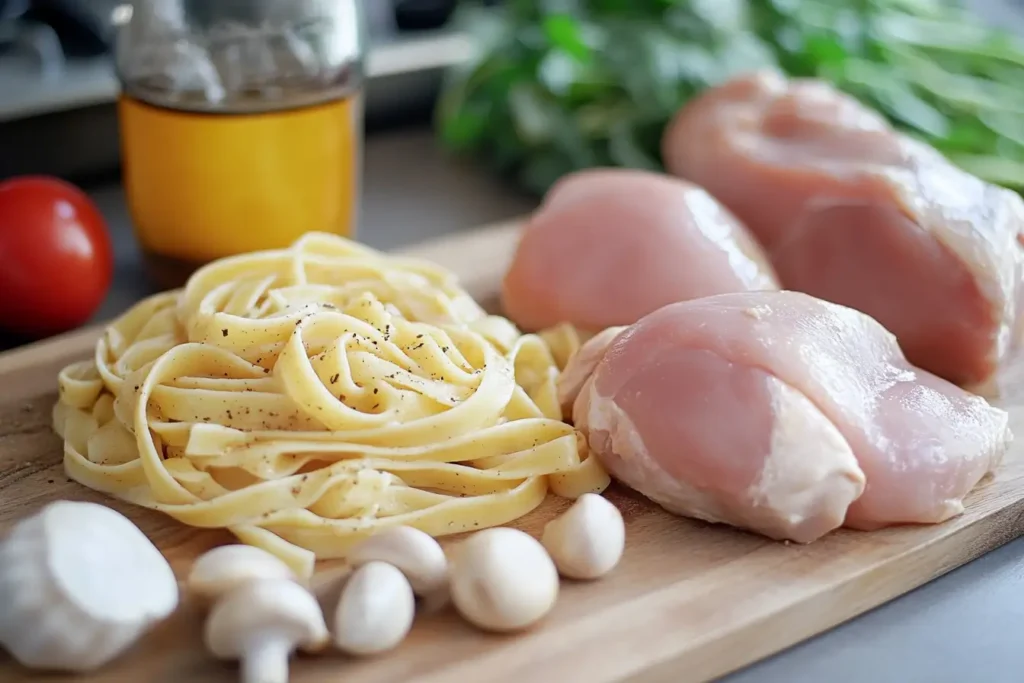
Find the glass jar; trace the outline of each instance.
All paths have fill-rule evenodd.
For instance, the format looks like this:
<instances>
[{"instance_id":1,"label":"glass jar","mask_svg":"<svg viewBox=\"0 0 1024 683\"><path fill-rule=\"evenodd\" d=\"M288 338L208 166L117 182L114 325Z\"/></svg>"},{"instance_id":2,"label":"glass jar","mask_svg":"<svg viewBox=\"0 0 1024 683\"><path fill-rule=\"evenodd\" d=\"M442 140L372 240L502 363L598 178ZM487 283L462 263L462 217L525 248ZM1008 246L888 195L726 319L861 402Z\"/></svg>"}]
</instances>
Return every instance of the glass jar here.
<instances>
[{"instance_id":1,"label":"glass jar","mask_svg":"<svg viewBox=\"0 0 1024 683\"><path fill-rule=\"evenodd\" d=\"M136 234L156 281L167 287L179 286L195 268L213 259L252 250L285 247L305 231L325 231L354 236L361 174L362 96L365 36L360 0L136 0L123 8L116 47L116 66L122 92L119 104L124 187Z\"/></svg>"}]
</instances>

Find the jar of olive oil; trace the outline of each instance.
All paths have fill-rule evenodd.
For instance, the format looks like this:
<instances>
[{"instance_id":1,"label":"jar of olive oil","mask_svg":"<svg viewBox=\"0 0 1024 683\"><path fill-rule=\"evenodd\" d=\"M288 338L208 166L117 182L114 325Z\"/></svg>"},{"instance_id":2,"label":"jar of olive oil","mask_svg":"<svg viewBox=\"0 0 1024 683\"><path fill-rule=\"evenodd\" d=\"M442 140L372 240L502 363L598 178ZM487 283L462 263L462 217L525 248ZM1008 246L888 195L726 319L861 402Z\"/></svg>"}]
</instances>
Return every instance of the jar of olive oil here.
<instances>
[{"instance_id":1,"label":"jar of olive oil","mask_svg":"<svg viewBox=\"0 0 1024 683\"><path fill-rule=\"evenodd\" d=\"M137 237L157 281L168 287L180 285L195 268L216 258L254 250L284 247L309 230L354 236L361 173L362 99L365 34L360 0L136 0L122 9L115 60L122 91L119 104L124 186Z\"/></svg>"}]
</instances>

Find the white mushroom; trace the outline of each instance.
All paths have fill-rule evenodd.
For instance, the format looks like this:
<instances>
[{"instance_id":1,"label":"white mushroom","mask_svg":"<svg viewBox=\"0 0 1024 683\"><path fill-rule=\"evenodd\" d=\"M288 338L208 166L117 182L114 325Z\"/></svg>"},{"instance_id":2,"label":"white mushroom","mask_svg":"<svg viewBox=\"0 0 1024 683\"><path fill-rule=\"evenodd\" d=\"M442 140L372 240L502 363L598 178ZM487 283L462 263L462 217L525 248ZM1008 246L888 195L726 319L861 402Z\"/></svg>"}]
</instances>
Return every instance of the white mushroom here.
<instances>
[{"instance_id":1,"label":"white mushroom","mask_svg":"<svg viewBox=\"0 0 1024 683\"><path fill-rule=\"evenodd\" d=\"M148 628L169 616L178 605L179 593L174 573L163 555L130 520L114 510L96 503L57 501L18 523L0 546L0 643L26 667L73 671L93 671L113 659L137 641Z\"/></svg>"},{"instance_id":2,"label":"white mushroom","mask_svg":"<svg viewBox=\"0 0 1024 683\"><path fill-rule=\"evenodd\" d=\"M262 579L296 580L295 576L291 569L279 558L260 548L248 545L236 544L216 547L203 554L194 562L186 583L190 592L204 599L213 599L228 593L246 582Z\"/></svg>"},{"instance_id":3,"label":"white mushroom","mask_svg":"<svg viewBox=\"0 0 1024 683\"><path fill-rule=\"evenodd\" d=\"M349 563L353 568L374 561L386 562L401 570L410 583L415 594L425 597L435 596L446 587L448 566L447 559L439 543L430 535L420 530L405 525L382 530L353 547L346 557Z\"/></svg>"},{"instance_id":4,"label":"white mushroom","mask_svg":"<svg viewBox=\"0 0 1024 683\"><path fill-rule=\"evenodd\" d=\"M413 591L405 574L393 565L378 561L372 561L356 569L346 582L337 607L334 619L334 642L341 651L354 655L374 655L390 650L398 646L407 635L413 623L415 611L415 603Z\"/></svg>"},{"instance_id":5,"label":"white mushroom","mask_svg":"<svg viewBox=\"0 0 1024 683\"><path fill-rule=\"evenodd\" d=\"M614 568L622 557L625 541L624 521L620 512L612 503L599 494L585 493L568 510L545 526L541 540L562 576L574 579L595 579L605 575Z\"/></svg>"},{"instance_id":6,"label":"white mushroom","mask_svg":"<svg viewBox=\"0 0 1024 683\"><path fill-rule=\"evenodd\" d=\"M458 545L453 554L450 569L450 588L452 600L456 608L468 621L485 630L504 632L527 628L541 619L552 609L557 598L559 583L557 571L554 564L541 544L527 533L511 528L493 528L477 532Z\"/></svg>"},{"instance_id":7,"label":"white mushroom","mask_svg":"<svg viewBox=\"0 0 1024 683\"><path fill-rule=\"evenodd\" d=\"M311 593L294 581L278 579L264 579L244 583L214 604L205 627L205 643L212 654L221 659L241 659L241 683L288 683L288 659L296 648L312 651L320 650L328 641L329 636L320 605Z\"/></svg>"}]
</instances>

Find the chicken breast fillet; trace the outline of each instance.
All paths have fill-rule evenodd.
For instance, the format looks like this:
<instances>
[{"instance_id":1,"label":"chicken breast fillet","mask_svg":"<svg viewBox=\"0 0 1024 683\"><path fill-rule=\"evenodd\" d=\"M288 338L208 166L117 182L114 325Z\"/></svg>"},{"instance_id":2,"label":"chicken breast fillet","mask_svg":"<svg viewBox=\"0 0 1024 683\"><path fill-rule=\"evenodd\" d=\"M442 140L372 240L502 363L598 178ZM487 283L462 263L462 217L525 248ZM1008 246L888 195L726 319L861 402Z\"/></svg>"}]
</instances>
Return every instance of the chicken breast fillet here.
<instances>
[{"instance_id":1,"label":"chicken breast fillet","mask_svg":"<svg viewBox=\"0 0 1024 683\"><path fill-rule=\"evenodd\" d=\"M703 186L747 224L765 246L784 287L863 310L895 333L910 361L963 386L987 382L1018 339L1024 301L1024 252L1019 241L1024 224L1024 203L1016 193L986 183L952 165L935 150L894 131L882 117L826 83L810 80L787 80L775 73L763 72L737 78L702 95L685 107L666 131L662 148L669 171Z\"/></svg>"},{"instance_id":2,"label":"chicken breast fillet","mask_svg":"<svg viewBox=\"0 0 1024 683\"><path fill-rule=\"evenodd\" d=\"M563 399L571 400L575 386L574 422L613 476L675 513L755 530L772 538L809 542L841 525L866 530L899 523L938 523L961 513L965 495L998 464L1011 438L1006 413L950 383L908 364L891 333L867 315L796 292L752 292L727 294L666 306L626 329L591 340L578 358L593 369L587 380L578 382L578 369L570 362Z\"/></svg>"},{"instance_id":3,"label":"chicken breast fillet","mask_svg":"<svg viewBox=\"0 0 1024 683\"><path fill-rule=\"evenodd\" d=\"M737 220L703 190L682 180L643 171L620 169L595 169L572 174L557 182L526 226L502 288L504 312L523 329L537 330L565 322L592 333L612 326L630 324L667 303L720 293L777 288L775 276L759 246Z\"/></svg>"}]
</instances>

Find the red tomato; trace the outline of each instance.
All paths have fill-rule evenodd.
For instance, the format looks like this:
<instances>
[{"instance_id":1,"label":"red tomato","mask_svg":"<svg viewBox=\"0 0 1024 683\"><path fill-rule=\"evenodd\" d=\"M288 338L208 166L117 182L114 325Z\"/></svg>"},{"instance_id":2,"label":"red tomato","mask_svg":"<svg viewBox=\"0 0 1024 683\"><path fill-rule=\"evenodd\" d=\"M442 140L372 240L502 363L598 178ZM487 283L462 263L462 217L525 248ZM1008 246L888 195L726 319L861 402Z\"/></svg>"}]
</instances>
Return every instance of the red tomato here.
<instances>
[{"instance_id":1,"label":"red tomato","mask_svg":"<svg viewBox=\"0 0 1024 683\"><path fill-rule=\"evenodd\" d=\"M69 184L54 178L27 176L0 182L0 328L31 336L53 335L76 327L88 320L100 306L111 284L113 268L113 257L111 243L103 218L94 204L82 191Z\"/></svg>"}]
</instances>

